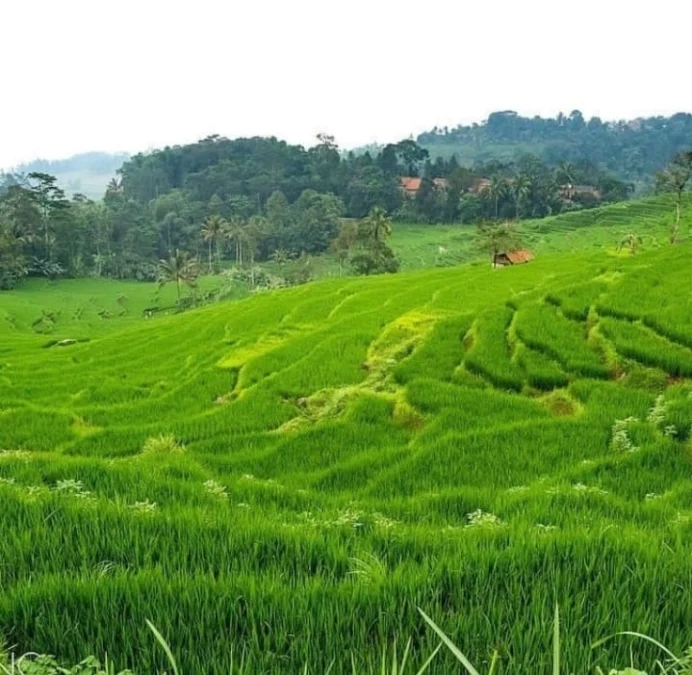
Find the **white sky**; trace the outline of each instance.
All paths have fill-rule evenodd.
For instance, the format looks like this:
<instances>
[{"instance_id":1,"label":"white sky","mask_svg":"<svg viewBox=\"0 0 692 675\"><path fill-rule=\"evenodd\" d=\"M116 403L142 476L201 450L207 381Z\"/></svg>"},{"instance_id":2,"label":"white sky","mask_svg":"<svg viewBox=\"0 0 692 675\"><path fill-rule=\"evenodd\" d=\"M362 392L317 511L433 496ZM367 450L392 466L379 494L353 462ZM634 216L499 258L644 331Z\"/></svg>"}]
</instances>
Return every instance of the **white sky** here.
<instances>
[{"instance_id":1,"label":"white sky","mask_svg":"<svg viewBox=\"0 0 692 675\"><path fill-rule=\"evenodd\" d=\"M480 121L496 109L514 109L523 114L552 115L578 108L586 115L614 119L692 110L692 90L688 82L690 58L688 28L692 14L691 0L576 0L440 0L433 2L374 0L193 0L0 0L0 48L2 52L2 95L0 99L0 168L39 157L54 159L92 150L135 152L169 144L190 142L214 133L227 136L270 135L310 145L318 132L332 133L342 147L397 140L433 127Z\"/></svg>"}]
</instances>

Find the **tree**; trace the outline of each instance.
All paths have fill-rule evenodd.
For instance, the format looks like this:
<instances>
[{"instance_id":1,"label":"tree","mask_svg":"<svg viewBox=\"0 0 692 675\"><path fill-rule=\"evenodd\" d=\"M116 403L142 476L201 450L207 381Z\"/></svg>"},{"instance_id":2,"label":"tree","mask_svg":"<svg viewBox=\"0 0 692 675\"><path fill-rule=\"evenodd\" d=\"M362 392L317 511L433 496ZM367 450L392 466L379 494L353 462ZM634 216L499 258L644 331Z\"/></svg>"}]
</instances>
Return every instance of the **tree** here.
<instances>
[{"instance_id":1,"label":"tree","mask_svg":"<svg viewBox=\"0 0 692 675\"><path fill-rule=\"evenodd\" d=\"M421 163L428 159L429 155L428 151L420 146L413 139L407 139L400 142L395 146L397 155L402 159L408 176L414 176L418 174L418 169Z\"/></svg>"},{"instance_id":2,"label":"tree","mask_svg":"<svg viewBox=\"0 0 692 675\"><path fill-rule=\"evenodd\" d=\"M477 244L482 251L489 253L493 262L499 253L515 250L519 245L519 239L515 228L513 224L509 222L503 223L482 223L478 225L477 232Z\"/></svg>"},{"instance_id":3,"label":"tree","mask_svg":"<svg viewBox=\"0 0 692 675\"><path fill-rule=\"evenodd\" d=\"M392 229L391 220L383 209L375 206L370 212L368 216L365 220L365 225L374 241L378 243L383 243L392 233Z\"/></svg>"},{"instance_id":4,"label":"tree","mask_svg":"<svg viewBox=\"0 0 692 675\"><path fill-rule=\"evenodd\" d=\"M254 288L255 284L255 257L257 254L260 243L267 232L268 228L268 220L262 216L253 216L248 222L243 231L244 238L250 259L251 287Z\"/></svg>"},{"instance_id":5,"label":"tree","mask_svg":"<svg viewBox=\"0 0 692 675\"><path fill-rule=\"evenodd\" d=\"M243 262L243 244L245 240L245 232L243 220L236 216L230 218L224 231L226 239L235 246L235 261L237 265L242 266Z\"/></svg>"},{"instance_id":6,"label":"tree","mask_svg":"<svg viewBox=\"0 0 692 675\"><path fill-rule=\"evenodd\" d=\"M497 175L493 175L489 183L485 188L483 192L486 197L494 203L494 217L497 221L499 214L499 201L506 193L507 185L505 180Z\"/></svg>"},{"instance_id":7,"label":"tree","mask_svg":"<svg viewBox=\"0 0 692 675\"><path fill-rule=\"evenodd\" d=\"M13 288L28 272L22 252L22 240L14 234L11 226L0 218L0 290L9 289Z\"/></svg>"},{"instance_id":8,"label":"tree","mask_svg":"<svg viewBox=\"0 0 692 675\"><path fill-rule=\"evenodd\" d=\"M692 152L683 152L676 155L667 168L656 176L656 184L658 192L672 193L675 199L676 215L674 223L671 225L669 238L671 244L675 244L678 238L682 207L683 196L692 177Z\"/></svg>"},{"instance_id":9,"label":"tree","mask_svg":"<svg viewBox=\"0 0 692 675\"><path fill-rule=\"evenodd\" d=\"M226 221L220 215L213 215L208 217L201 231L203 239L208 242L209 270L211 274L212 268L212 242L215 246L216 252L217 266L220 262L220 243L224 238L227 225Z\"/></svg>"},{"instance_id":10,"label":"tree","mask_svg":"<svg viewBox=\"0 0 692 675\"><path fill-rule=\"evenodd\" d=\"M341 223L338 235L332 241L329 248L330 252L335 255L339 264L339 276L341 276L343 271L343 265L348 259L352 248L358 240L359 236L359 223L354 220L346 220Z\"/></svg>"},{"instance_id":11,"label":"tree","mask_svg":"<svg viewBox=\"0 0 692 675\"><path fill-rule=\"evenodd\" d=\"M359 249L351 256L350 261L352 268L356 274L365 275L385 273L396 273L399 269L400 263L391 248L386 245L381 244L377 245L365 246Z\"/></svg>"},{"instance_id":12,"label":"tree","mask_svg":"<svg viewBox=\"0 0 692 675\"><path fill-rule=\"evenodd\" d=\"M290 254L284 249L276 249L271 253L270 259L282 269L285 264L290 260Z\"/></svg>"},{"instance_id":13,"label":"tree","mask_svg":"<svg viewBox=\"0 0 692 675\"><path fill-rule=\"evenodd\" d=\"M564 161L564 160L559 163L556 175L557 180L562 184L571 184L575 182L574 175L574 168L568 161Z\"/></svg>"},{"instance_id":14,"label":"tree","mask_svg":"<svg viewBox=\"0 0 692 675\"><path fill-rule=\"evenodd\" d=\"M287 238L287 248L298 254L304 252L312 254L321 253L327 249L331 241L337 234L344 206L341 200L330 194L323 194L313 190L304 190L294 204L292 210L295 221Z\"/></svg>"},{"instance_id":15,"label":"tree","mask_svg":"<svg viewBox=\"0 0 692 675\"><path fill-rule=\"evenodd\" d=\"M70 204L66 197L64 192L57 184L57 179L51 175L39 172L31 172L28 177L30 181L30 190L39 210L44 250L43 253L46 260L52 261L55 239L53 233L58 220L65 217L69 210Z\"/></svg>"},{"instance_id":16,"label":"tree","mask_svg":"<svg viewBox=\"0 0 692 675\"><path fill-rule=\"evenodd\" d=\"M529 197L531 190L531 182L528 176L521 174L517 174L511 186L511 190L515 205L515 216L518 221L520 218L520 212L521 204Z\"/></svg>"},{"instance_id":17,"label":"tree","mask_svg":"<svg viewBox=\"0 0 692 675\"><path fill-rule=\"evenodd\" d=\"M392 233L391 223L385 212L381 209L375 207L367 218L357 223L356 236L350 247L353 252L350 258L351 266L357 274L392 273L398 271L400 264L392 249L387 245L386 240ZM350 233L345 230L341 235L346 240Z\"/></svg>"},{"instance_id":18,"label":"tree","mask_svg":"<svg viewBox=\"0 0 692 675\"><path fill-rule=\"evenodd\" d=\"M199 274L199 264L196 258L190 258L188 253L176 249L175 253L167 260L160 260L158 268L158 282L161 287L170 282L176 283L178 302L181 298L181 288L183 284L194 290L196 287Z\"/></svg>"}]
</instances>

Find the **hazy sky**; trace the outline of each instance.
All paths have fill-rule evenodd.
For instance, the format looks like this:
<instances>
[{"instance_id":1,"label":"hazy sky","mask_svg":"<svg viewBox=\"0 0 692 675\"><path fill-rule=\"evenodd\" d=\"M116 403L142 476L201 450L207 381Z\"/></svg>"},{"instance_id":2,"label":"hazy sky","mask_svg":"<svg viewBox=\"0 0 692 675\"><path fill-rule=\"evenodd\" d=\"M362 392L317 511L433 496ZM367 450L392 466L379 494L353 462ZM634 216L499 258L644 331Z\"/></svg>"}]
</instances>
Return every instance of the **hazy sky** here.
<instances>
[{"instance_id":1,"label":"hazy sky","mask_svg":"<svg viewBox=\"0 0 692 675\"><path fill-rule=\"evenodd\" d=\"M295 142L310 143L318 132L333 133L342 147L395 140L434 127L481 120L495 109L514 109L524 114L550 115L575 109L607 119L692 111L692 90L688 82L690 58L687 26L692 16L691 0L591 0L562 3L555 0L442 0L435 2L352 0L345 2L297 0L118 0L0 0L0 42L3 58L0 110L0 168L37 157L56 158L90 150L133 151L193 141L216 132L224 136L273 135Z\"/></svg>"}]
</instances>

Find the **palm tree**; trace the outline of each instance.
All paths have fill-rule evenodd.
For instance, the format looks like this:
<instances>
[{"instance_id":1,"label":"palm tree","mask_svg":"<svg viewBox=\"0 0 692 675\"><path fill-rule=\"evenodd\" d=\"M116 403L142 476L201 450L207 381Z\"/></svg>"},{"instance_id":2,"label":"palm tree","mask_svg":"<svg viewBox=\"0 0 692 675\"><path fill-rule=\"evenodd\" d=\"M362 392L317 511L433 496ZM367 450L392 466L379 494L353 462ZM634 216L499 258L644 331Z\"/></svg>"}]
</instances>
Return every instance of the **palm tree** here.
<instances>
[{"instance_id":1,"label":"palm tree","mask_svg":"<svg viewBox=\"0 0 692 675\"><path fill-rule=\"evenodd\" d=\"M175 254L167 260L160 260L158 268L158 281L160 288L167 283L172 282L176 284L178 300L181 298L181 287L183 283L194 290L199 274L199 264L197 259L190 258L188 253L180 251L176 249Z\"/></svg>"},{"instance_id":2,"label":"palm tree","mask_svg":"<svg viewBox=\"0 0 692 675\"><path fill-rule=\"evenodd\" d=\"M255 281L255 257L260 243L267 230L268 224L267 219L261 216L253 216L243 230L244 238L250 258L251 285L254 289Z\"/></svg>"},{"instance_id":3,"label":"palm tree","mask_svg":"<svg viewBox=\"0 0 692 675\"><path fill-rule=\"evenodd\" d=\"M498 220L499 210L499 201L501 197L505 195L507 186L505 180L496 174L491 179L489 183L483 191L487 196L489 198L494 201L495 220Z\"/></svg>"},{"instance_id":4,"label":"palm tree","mask_svg":"<svg viewBox=\"0 0 692 675\"><path fill-rule=\"evenodd\" d=\"M641 236L634 233L629 233L618 243L617 248L618 251L622 251L624 249L629 249L631 255L635 255L642 246L643 244L643 240Z\"/></svg>"},{"instance_id":5,"label":"palm tree","mask_svg":"<svg viewBox=\"0 0 692 675\"><path fill-rule=\"evenodd\" d=\"M112 178L107 185L106 194L110 195L119 194L122 192L122 183L116 178Z\"/></svg>"},{"instance_id":6,"label":"palm tree","mask_svg":"<svg viewBox=\"0 0 692 675\"><path fill-rule=\"evenodd\" d=\"M558 180L561 180L565 183L573 184L575 182L574 177L574 168L570 163L566 161L561 161L558 167Z\"/></svg>"},{"instance_id":7,"label":"palm tree","mask_svg":"<svg viewBox=\"0 0 692 675\"><path fill-rule=\"evenodd\" d=\"M274 251L269 258L278 265L280 269L283 269L283 265L289 261L290 257L289 252L284 249L279 248Z\"/></svg>"},{"instance_id":8,"label":"palm tree","mask_svg":"<svg viewBox=\"0 0 692 675\"><path fill-rule=\"evenodd\" d=\"M519 174L514 179L512 186L512 194L515 204L515 216L518 221L520 218L520 211L521 203L529 196L531 188L531 182L528 176L524 174Z\"/></svg>"},{"instance_id":9,"label":"palm tree","mask_svg":"<svg viewBox=\"0 0 692 675\"><path fill-rule=\"evenodd\" d=\"M374 207L370 212L366 220L369 236L377 243L383 243L387 237L391 236L392 232L391 220L383 209L379 207Z\"/></svg>"},{"instance_id":10,"label":"palm tree","mask_svg":"<svg viewBox=\"0 0 692 675\"><path fill-rule=\"evenodd\" d=\"M242 266L243 260L243 245L245 238L245 232L243 220L238 217L234 216L227 223L225 230L225 236L231 243L235 245L235 257L237 265Z\"/></svg>"},{"instance_id":11,"label":"palm tree","mask_svg":"<svg viewBox=\"0 0 692 675\"><path fill-rule=\"evenodd\" d=\"M209 257L209 271L212 272L212 244L215 245L216 251L217 265L220 261L220 242L224 236L227 223L220 215L213 215L208 217L201 231L203 239L208 242L209 249L208 253Z\"/></svg>"}]
</instances>

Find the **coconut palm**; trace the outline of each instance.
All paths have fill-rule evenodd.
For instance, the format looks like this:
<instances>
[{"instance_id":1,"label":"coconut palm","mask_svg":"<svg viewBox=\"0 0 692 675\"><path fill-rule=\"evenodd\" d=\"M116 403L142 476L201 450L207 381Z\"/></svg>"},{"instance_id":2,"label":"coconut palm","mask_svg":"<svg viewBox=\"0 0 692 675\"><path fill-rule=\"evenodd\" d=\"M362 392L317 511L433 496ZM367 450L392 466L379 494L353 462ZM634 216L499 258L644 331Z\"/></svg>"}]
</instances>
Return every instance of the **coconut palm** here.
<instances>
[{"instance_id":1,"label":"coconut palm","mask_svg":"<svg viewBox=\"0 0 692 675\"><path fill-rule=\"evenodd\" d=\"M515 216L518 221L520 218L520 211L521 203L529 196L531 188L531 182L528 176L524 174L520 174L515 177L511 188L512 190L512 194L515 204Z\"/></svg>"},{"instance_id":2,"label":"coconut palm","mask_svg":"<svg viewBox=\"0 0 692 675\"><path fill-rule=\"evenodd\" d=\"M562 161L558 167L558 179L566 183L572 184L575 182L574 177L574 169L572 165L566 161Z\"/></svg>"},{"instance_id":3,"label":"coconut palm","mask_svg":"<svg viewBox=\"0 0 692 675\"><path fill-rule=\"evenodd\" d=\"M194 258L190 258L188 253L180 251L176 249L175 254L167 260L160 260L158 268L158 284L161 287L168 283L172 282L176 284L178 300L181 298L181 288L183 283L192 289L196 288L197 279L199 275L199 265L198 260Z\"/></svg>"},{"instance_id":4,"label":"coconut palm","mask_svg":"<svg viewBox=\"0 0 692 675\"><path fill-rule=\"evenodd\" d=\"M483 192L488 198L494 202L494 208L495 220L498 220L499 210L499 201L506 193L507 185L505 180L499 176L496 175L491 178L489 184L484 188Z\"/></svg>"},{"instance_id":5,"label":"coconut palm","mask_svg":"<svg viewBox=\"0 0 692 675\"><path fill-rule=\"evenodd\" d=\"M242 266L243 260L243 245L245 241L245 232L243 220L236 216L234 216L228 221L224 231L226 239L235 246L235 261L237 265Z\"/></svg>"},{"instance_id":6,"label":"coconut palm","mask_svg":"<svg viewBox=\"0 0 692 675\"><path fill-rule=\"evenodd\" d=\"M122 191L122 186L121 182L119 182L117 178L112 178L107 185L106 194L111 195L120 194Z\"/></svg>"},{"instance_id":7,"label":"coconut palm","mask_svg":"<svg viewBox=\"0 0 692 675\"><path fill-rule=\"evenodd\" d=\"M634 233L630 233L623 237L620 241L617 246L617 250L621 251L625 249L628 249L632 255L635 255L642 246L643 244L643 240L641 236Z\"/></svg>"},{"instance_id":8,"label":"coconut palm","mask_svg":"<svg viewBox=\"0 0 692 675\"><path fill-rule=\"evenodd\" d=\"M212 272L212 244L215 246L216 252L217 265L220 261L220 243L224 237L227 224L225 220L220 215L213 215L208 217L201 231L203 239L208 243L209 271Z\"/></svg>"},{"instance_id":9,"label":"coconut palm","mask_svg":"<svg viewBox=\"0 0 692 675\"><path fill-rule=\"evenodd\" d=\"M288 262L290 258L289 252L284 249L279 248L279 249L274 250L270 257L272 261L278 265L281 270L284 264Z\"/></svg>"},{"instance_id":10,"label":"coconut palm","mask_svg":"<svg viewBox=\"0 0 692 675\"><path fill-rule=\"evenodd\" d=\"M243 230L244 240L248 251L250 260L251 284L254 289L255 283L255 257L257 253L259 245L268 228L268 223L267 219L261 216L252 216Z\"/></svg>"}]
</instances>

